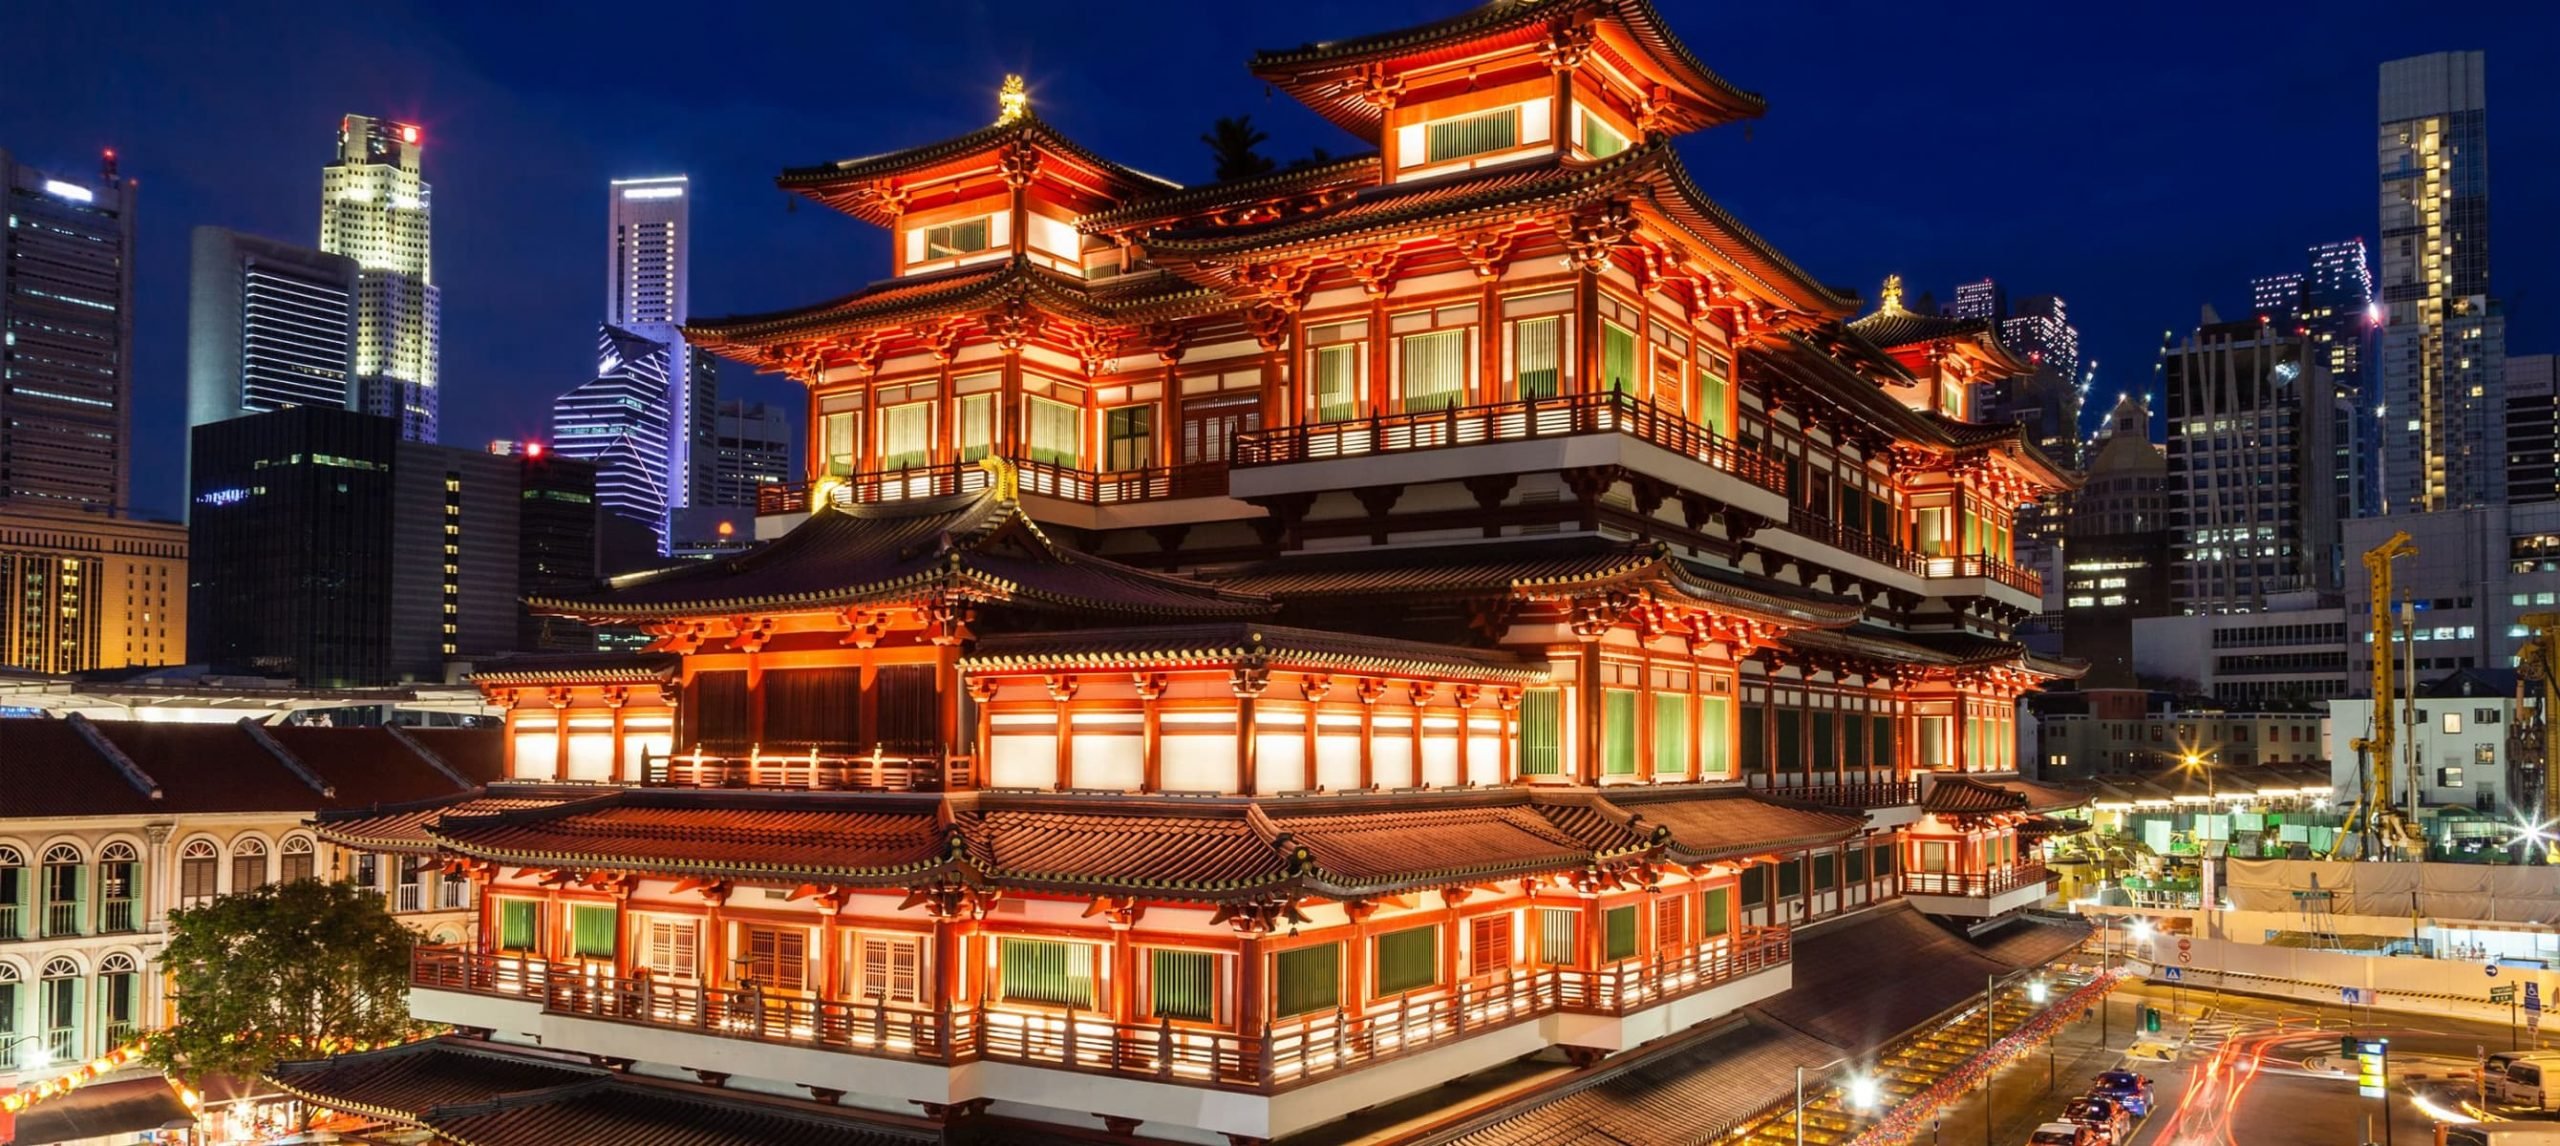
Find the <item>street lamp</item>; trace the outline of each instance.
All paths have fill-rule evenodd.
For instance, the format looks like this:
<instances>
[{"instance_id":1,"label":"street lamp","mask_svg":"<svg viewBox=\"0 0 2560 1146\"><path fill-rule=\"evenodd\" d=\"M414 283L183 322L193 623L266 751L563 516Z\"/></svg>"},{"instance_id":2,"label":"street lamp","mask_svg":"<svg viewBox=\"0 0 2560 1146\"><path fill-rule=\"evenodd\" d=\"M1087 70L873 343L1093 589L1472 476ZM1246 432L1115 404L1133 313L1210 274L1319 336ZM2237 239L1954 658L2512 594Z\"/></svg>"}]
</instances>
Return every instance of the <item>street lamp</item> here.
<instances>
[{"instance_id":1,"label":"street lamp","mask_svg":"<svg viewBox=\"0 0 2560 1146\"><path fill-rule=\"evenodd\" d=\"M8 1050L22 1043L34 1042L38 1044L27 1060L19 1069L34 1071L42 1071L51 1065L51 1057L48 1049L43 1043L44 1034L38 1033L0 1042L0 1059L5 1059Z\"/></svg>"},{"instance_id":2,"label":"street lamp","mask_svg":"<svg viewBox=\"0 0 2560 1146\"><path fill-rule=\"evenodd\" d=\"M1818 1073L1832 1070L1850 1062L1849 1057L1844 1056L1818 1066L1808 1068L1800 1064L1795 1067L1795 1101L1793 1113L1794 1146L1804 1146L1804 1083L1808 1069ZM1847 1104L1857 1113L1863 1114L1875 1105L1879 1087L1875 1079L1865 1075L1853 1075L1845 1087Z\"/></svg>"}]
</instances>

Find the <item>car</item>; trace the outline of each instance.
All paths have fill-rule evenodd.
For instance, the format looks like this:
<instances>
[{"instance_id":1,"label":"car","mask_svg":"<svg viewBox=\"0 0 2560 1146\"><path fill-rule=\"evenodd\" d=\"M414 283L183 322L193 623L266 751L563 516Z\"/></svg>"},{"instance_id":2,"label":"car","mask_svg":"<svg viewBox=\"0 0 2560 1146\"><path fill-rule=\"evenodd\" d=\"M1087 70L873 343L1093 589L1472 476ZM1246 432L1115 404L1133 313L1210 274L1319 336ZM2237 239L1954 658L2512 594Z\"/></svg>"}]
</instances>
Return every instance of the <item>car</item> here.
<instances>
[{"instance_id":1,"label":"car","mask_svg":"<svg viewBox=\"0 0 2560 1146\"><path fill-rule=\"evenodd\" d=\"M2063 1116L2064 1120L2089 1126L2102 1132L2110 1143L2120 1142L2130 1133L2133 1117L2124 1104L2112 1098L2091 1096L2071 1099L2066 1105Z\"/></svg>"},{"instance_id":2,"label":"car","mask_svg":"<svg viewBox=\"0 0 2560 1146\"><path fill-rule=\"evenodd\" d=\"M2112 1099L2122 1105L2130 1116L2138 1118L2148 1116L2154 1101L2154 1091L2151 1079L2128 1070L2110 1070L2097 1076L2087 1091L2089 1097Z\"/></svg>"},{"instance_id":3,"label":"car","mask_svg":"<svg viewBox=\"0 0 2560 1146\"><path fill-rule=\"evenodd\" d=\"M2072 1122L2051 1122L2038 1127L2027 1140L2027 1146L2099 1146L2098 1132L2087 1126Z\"/></svg>"}]
</instances>

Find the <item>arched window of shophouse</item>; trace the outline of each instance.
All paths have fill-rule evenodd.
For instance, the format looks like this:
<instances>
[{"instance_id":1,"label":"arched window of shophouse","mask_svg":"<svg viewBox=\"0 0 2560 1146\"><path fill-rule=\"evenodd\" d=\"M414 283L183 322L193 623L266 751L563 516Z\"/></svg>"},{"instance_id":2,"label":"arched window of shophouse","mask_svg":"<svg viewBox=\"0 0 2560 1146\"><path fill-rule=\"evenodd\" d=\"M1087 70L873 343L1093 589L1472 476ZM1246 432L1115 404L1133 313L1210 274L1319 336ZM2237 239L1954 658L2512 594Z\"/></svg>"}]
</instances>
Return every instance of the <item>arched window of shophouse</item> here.
<instances>
[{"instance_id":1,"label":"arched window of shophouse","mask_svg":"<svg viewBox=\"0 0 2560 1146\"><path fill-rule=\"evenodd\" d=\"M56 957L45 964L39 989L40 1015L43 1037L41 1045L48 1063L77 1063L82 1056L78 1018L80 1014L79 995L81 970L69 957Z\"/></svg>"},{"instance_id":2,"label":"arched window of shophouse","mask_svg":"<svg viewBox=\"0 0 2560 1146\"><path fill-rule=\"evenodd\" d=\"M104 845L99 855L96 887L99 899L99 930L104 933L122 933L136 931L138 924L136 899L139 882L138 852L130 843L119 841Z\"/></svg>"},{"instance_id":3,"label":"arched window of shophouse","mask_svg":"<svg viewBox=\"0 0 2560 1146\"><path fill-rule=\"evenodd\" d=\"M199 907L210 902L218 892L220 851L211 840L197 839L184 844L180 856L180 884L178 906L185 908Z\"/></svg>"},{"instance_id":4,"label":"arched window of shophouse","mask_svg":"<svg viewBox=\"0 0 2560 1146\"><path fill-rule=\"evenodd\" d=\"M264 841L253 837L237 839L232 846L232 877L230 890L234 893L243 893L265 885L267 881L267 846Z\"/></svg>"},{"instance_id":5,"label":"arched window of shophouse","mask_svg":"<svg viewBox=\"0 0 2560 1146\"><path fill-rule=\"evenodd\" d=\"M139 992L140 982L135 961L129 954L115 953L107 956L101 961L97 987L102 1036L99 1050L103 1053L130 1044L138 1034Z\"/></svg>"},{"instance_id":6,"label":"arched window of shophouse","mask_svg":"<svg viewBox=\"0 0 2560 1146\"><path fill-rule=\"evenodd\" d=\"M281 844L279 882L290 882L314 878L316 858L312 839L307 836L288 836Z\"/></svg>"},{"instance_id":7,"label":"arched window of shophouse","mask_svg":"<svg viewBox=\"0 0 2560 1146\"><path fill-rule=\"evenodd\" d=\"M48 848L44 856L43 890L44 896L44 934L48 937L77 935L81 924L81 871L84 860L78 848L70 843L59 843Z\"/></svg>"}]
</instances>

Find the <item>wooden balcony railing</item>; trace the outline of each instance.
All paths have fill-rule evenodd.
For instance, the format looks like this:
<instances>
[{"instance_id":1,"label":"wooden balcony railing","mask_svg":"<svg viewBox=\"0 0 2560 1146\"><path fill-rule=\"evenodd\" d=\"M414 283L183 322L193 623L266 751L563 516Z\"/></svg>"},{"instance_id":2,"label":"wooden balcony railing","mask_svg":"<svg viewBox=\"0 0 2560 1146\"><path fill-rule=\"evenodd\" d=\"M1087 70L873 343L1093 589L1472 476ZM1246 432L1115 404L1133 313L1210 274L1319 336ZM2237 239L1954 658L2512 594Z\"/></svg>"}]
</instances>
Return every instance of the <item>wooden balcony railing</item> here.
<instances>
[{"instance_id":1,"label":"wooden balcony railing","mask_svg":"<svg viewBox=\"0 0 2560 1146\"><path fill-rule=\"evenodd\" d=\"M741 748L701 746L681 754L643 757L642 780L646 786L706 788L771 788L836 791L944 791L975 787L973 757L881 746L857 753L848 746L759 745Z\"/></svg>"},{"instance_id":2,"label":"wooden balcony railing","mask_svg":"<svg viewBox=\"0 0 2560 1146\"><path fill-rule=\"evenodd\" d=\"M2044 885L2047 871L2040 862L2029 862L2011 865L1988 872L1905 872L1904 889L1906 893L1988 898L2024 887Z\"/></svg>"},{"instance_id":3,"label":"wooden balcony railing","mask_svg":"<svg viewBox=\"0 0 2560 1146\"><path fill-rule=\"evenodd\" d=\"M1922 556L1891 541L1851 528L1802 506L1790 506L1788 531L1856 556L1916 575L1922 573L1925 560Z\"/></svg>"},{"instance_id":4,"label":"wooden balcony railing","mask_svg":"<svg viewBox=\"0 0 2560 1146\"><path fill-rule=\"evenodd\" d=\"M1107 472L1096 472L1031 460L1014 461L1019 492L1087 504L1104 505L1225 495L1227 467L1221 462ZM882 503L980 491L993 479L977 462L956 462L867 472L834 479L828 497L836 505ZM766 515L808 512L812 483L774 483L758 488L757 514Z\"/></svg>"},{"instance_id":5,"label":"wooden balcony railing","mask_svg":"<svg viewBox=\"0 0 2560 1146\"><path fill-rule=\"evenodd\" d=\"M1524 966L1490 979L1400 996L1394 1003L1290 1018L1252 1033L1171 1023L1129 1023L1083 1009L991 1006L933 1007L805 998L755 990L616 978L602 965L548 964L511 955L476 953L453 947L419 947L413 955L412 982L416 987L533 1000L550 1013L947 1065L985 1059L1133 1078L1265 1092L1279 1091L1556 1012L1625 1015L1783 965L1791 958L1791 939L1784 928L1765 927L1665 957L1628 960L1601 970Z\"/></svg>"},{"instance_id":6,"label":"wooden balcony railing","mask_svg":"<svg viewBox=\"0 0 2560 1146\"><path fill-rule=\"evenodd\" d=\"M81 915L80 905L76 902L47 902L45 906L44 937L74 936L80 933Z\"/></svg>"},{"instance_id":7,"label":"wooden balcony railing","mask_svg":"<svg viewBox=\"0 0 2560 1146\"><path fill-rule=\"evenodd\" d=\"M1914 804L1921 800L1917 781L1887 781L1849 782L1788 787L1779 786L1763 789L1766 795L1777 798L1798 800L1838 808L1869 809Z\"/></svg>"},{"instance_id":8,"label":"wooden balcony railing","mask_svg":"<svg viewBox=\"0 0 2560 1146\"><path fill-rule=\"evenodd\" d=\"M1958 556L1925 558L1925 576L1934 579L1984 577L2031 595L2042 595L2041 574L1988 555L1975 554Z\"/></svg>"},{"instance_id":9,"label":"wooden balcony railing","mask_svg":"<svg viewBox=\"0 0 2560 1146\"><path fill-rule=\"evenodd\" d=\"M1235 438L1234 463L1238 468L1599 433L1625 434L1730 473L1771 492L1785 493L1785 471L1778 461L1719 436L1678 412L1617 391L1514 400L1504 403L1310 423L1243 432Z\"/></svg>"},{"instance_id":10,"label":"wooden balcony railing","mask_svg":"<svg viewBox=\"0 0 2560 1146\"><path fill-rule=\"evenodd\" d=\"M0 941L23 938L21 914L23 910L17 903L0 904Z\"/></svg>"},{"instance_id":11,"label":"wooden balcony railing","mask_svg":"<svg viewBox=\"0 0 2560 1146\"><path fill-rule=\"evenodd\" d=\"M136 905L134 899L127 897L105 899L101 901L100 928L101 933L124 933L136 930Z\"/></svg>"}]
</instances>

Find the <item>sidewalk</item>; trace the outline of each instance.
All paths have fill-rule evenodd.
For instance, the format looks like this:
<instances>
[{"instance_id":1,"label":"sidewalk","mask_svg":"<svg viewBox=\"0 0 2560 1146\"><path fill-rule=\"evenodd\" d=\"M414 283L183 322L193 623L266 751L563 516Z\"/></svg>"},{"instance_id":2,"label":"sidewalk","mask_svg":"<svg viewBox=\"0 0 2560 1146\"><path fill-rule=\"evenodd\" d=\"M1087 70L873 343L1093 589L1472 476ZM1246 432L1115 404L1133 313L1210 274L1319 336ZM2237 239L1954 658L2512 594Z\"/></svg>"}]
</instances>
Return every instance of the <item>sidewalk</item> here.
<instances>
[{"instance_id":1,"label":"sidewalk","mask_svg":"<svg viewBox=\"0 0 2560 1146\"><path fill-rule=\"evenodd\" d=\"M1990 1137L1985 1138L1983 1095L1979 1087L1941 1113L1935 1138L1939 1146L2013 1146L2024 1141L2035 1127L2058 1116L2062 1102L2082 1092L2092 1076L2118 1065L2125 1047L2133 1041L2136 1005L2120 990L2104 1004L2113 1008L2108 1046L2100 1046L2101 1022L2097 1014L2064 1028L2050 1043L2052 1080L2049 1087L2046 1054L2028 1053L1999 1072L1992 1081Z\"/></svg>"}]
</instances>

